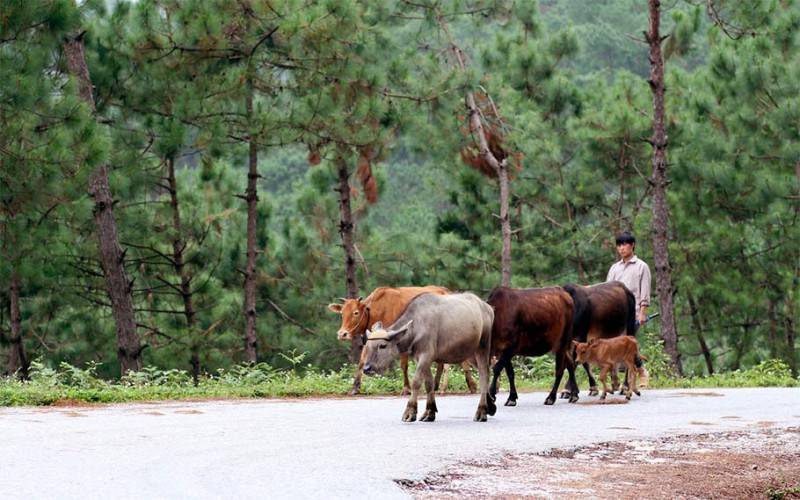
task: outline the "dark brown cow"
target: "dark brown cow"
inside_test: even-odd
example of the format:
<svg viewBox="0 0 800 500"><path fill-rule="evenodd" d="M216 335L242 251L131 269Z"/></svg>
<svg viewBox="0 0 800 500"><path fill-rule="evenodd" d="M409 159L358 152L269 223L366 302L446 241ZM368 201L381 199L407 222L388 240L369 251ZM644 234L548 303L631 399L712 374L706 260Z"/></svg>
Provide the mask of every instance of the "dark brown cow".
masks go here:
<svg viewBox="0 0 800 500"><path fill-rule="evenodd" d="M625 335L634 336L636 332L635 297L624 284L618 281L612 281L588 286L569 284L563 287L571 296L574 302L573 339L578 342L587 342L593 339L607 339ZM590 383L589 395L597 395L598 391L597 384L587 363L583 363ZM573 393L579 393L577 386L573 388L568 386L562 394L562 398L569 397ZM612 375L614 391L619 386L615 370ZM641 367L641 360L637 359L637 367Z"/></svg>
<svg viewBox="0 0 800 500"><path fill-rule="evenodd" d="M496 310L492 332L492 354L499 358L494 366L490 394L493 399L497 392L497 379L504 368L509 379L510 393L506 406L515 406L518 396L515 386L513 369L511 360L514 355L539 356L552 352L556 358L555 383L545 402L546 406L554 404L558 387L562 378L564 369L567 368L570 387L577 387L574 378L574 365L570 356L571 350L573 311L573 301L569 294L561 287L533 289L516 289L505 287L499 287L492 290L487 301ZM570 398L570 402L575 402L578 398L576 393Z"/></svg>
<svg viewBox="0 0 800 500"><path fill-rule="evenodd" d="M449 289L439 286L427 286L423 287L378 287L364 299L345 299L342 304L329 304L328 309L342 315L342 322L336 336L342 341L361 336L365 340L365 333L369 326L377 322L381 322L386 325L393 324L414 298L423 293L431 293L439 295L444 295L450 293ZM408 363L408 355L403 353L400 357L400 362L403 375L403 395L409 394ZM362 356L356 369L351 395L357 394L360 389L363 365L365 360L362 352ZM469 363L464 363L465 376L471 392L475 393L476 385L469 371ZM442 370L442 366L438 365L437 379Z"/></svg>

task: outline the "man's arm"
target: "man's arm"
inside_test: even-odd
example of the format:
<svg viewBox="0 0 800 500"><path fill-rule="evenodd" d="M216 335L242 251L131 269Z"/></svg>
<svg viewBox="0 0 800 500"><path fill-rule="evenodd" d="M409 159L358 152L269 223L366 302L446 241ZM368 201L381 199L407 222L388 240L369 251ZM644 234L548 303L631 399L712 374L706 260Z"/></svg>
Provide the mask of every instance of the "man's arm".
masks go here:
<svg viewBox="0 0 800 500"><path fill-rule="evenodd" d="M647 321L647 309L650 303L651 285L651 276L649 268L645 263L643 267L640 280L640 296L641 298L639 306L638 319L641 325Z"/></svg>

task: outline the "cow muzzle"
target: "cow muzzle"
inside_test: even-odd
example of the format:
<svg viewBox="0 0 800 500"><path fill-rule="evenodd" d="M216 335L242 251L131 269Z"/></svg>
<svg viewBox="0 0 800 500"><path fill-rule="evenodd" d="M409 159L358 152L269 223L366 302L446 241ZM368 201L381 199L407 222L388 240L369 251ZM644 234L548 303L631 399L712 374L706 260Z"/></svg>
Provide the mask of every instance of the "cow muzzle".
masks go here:
<svg viewBox="0 0 800 500"><path fill-rule="evenodd" d="M368 375L372 375L376 373L376 371L372 365L368 363L364 365L363 369L363 373Z"/></svg>
<svg viewBox="0 0 800 500"><path fill-rule="evenodd" d="M337 336L338 340L349 340L352 338L351 333L347 330L340 330L337 332Z"/></svg>

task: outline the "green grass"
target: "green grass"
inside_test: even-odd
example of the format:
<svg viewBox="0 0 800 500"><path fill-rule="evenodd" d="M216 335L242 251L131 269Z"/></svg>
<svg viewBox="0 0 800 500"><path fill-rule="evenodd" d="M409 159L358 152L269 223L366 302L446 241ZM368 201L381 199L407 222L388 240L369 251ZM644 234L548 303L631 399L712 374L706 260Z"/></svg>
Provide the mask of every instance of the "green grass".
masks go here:
<svg viewBox="0 0 800 500"><path fill-rule="evenodd" d="M279 369L262 363L250 366L238 366L201 377L196 387L186 370L160 370L150 367L119 380L105 380L96 376L96 364L80 368L63 363L56 370L37 362L32 363L30 380L22 382L13 378L0 378L0 406L42 406L66 403L107 403L183 399L205 399L326 397L346 395L352 386L353 366L348 365L338 371L321 372L308 365L301 366L302 355L292 358L293 368ZM648 366L651 372L651 388L668 388L761 387L772 386L793 387L800 386L800 380L793 378L789 369L783 362L776 360L766 361L750 369L718 374L708 377L675 378L669 376L657 359L648 358ZM550 390L554 365L552 356L537 358L520 358L515 362L518 391ZM361 392L365 395L397 395L402 391L402 380L399 370L395 369L383 376L364 377ZM458 367L452 367L450 374L448 392L465 393L467 388L463 373ZM582 369L577 374L580 386L586 388L586 377ZM504 375L501 379L501 388L507 388L507 382Z"/></svg>

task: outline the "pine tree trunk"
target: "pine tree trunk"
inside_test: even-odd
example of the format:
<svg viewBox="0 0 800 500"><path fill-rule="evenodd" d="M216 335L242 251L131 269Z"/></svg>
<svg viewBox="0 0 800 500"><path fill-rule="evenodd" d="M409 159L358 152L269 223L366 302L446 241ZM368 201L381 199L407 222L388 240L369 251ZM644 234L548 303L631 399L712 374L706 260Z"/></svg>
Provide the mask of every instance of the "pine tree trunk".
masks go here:
<svg viewBox="0 0 800 500"><path fill-rule="evenodd" d="M114 201L110 191L107 165L101 165L92 175L89 182L89 194L94 202L93 211L98 238L101 263L106 283L106 289L111 303L112 313L115 321L119 360L122 374L140 370L142 366L141 355L142 347L136 328L132 294L132 283L127 277L124 265L124 253L120 247L114 211ZM92 91L93 87L84 54L83 33L66 39L63 46L69 72L75 79L78 85L79 96L95 111L95 105Z"/></svg>
<svg viewBox="0 0 800 500"><path fill-rule="evenodd" d="M347 298L358 298L358 289L356 271L355 248L354 242L355 234L355 227L351 210L350 195L349 174L346 156L346 151L343 147L338 153L336 163L339 184L336 190L339 194L340 221L339 226L339 233L341 237L345 256L345 270ZM352 338L349 354L349 360L353 363L357 363L362 349L361 337Z"/></svg>
<svg viewBox="0 0 800 500"><path fill-rule="evenodd" d="M500 214L502 243L501 266L501 285L507 287L511 285L511 234L512 234L509 216L509 188L508 171L504 161L499 165L498 174L498 179L500 194Z"/></svg>
<svg viewBox="0 0 800 500"><path fill-rule="evenodd" d="M704 328L694 297L690 294L687 295L690 306L690 312L694 329L699 343L702 354L704 357L707 369L708 375L714 374L713 359L704 336L703 334Z"/></svg>
<svg viewBox="0 0 800 500"><path fill-rule="evenodd" d="M191 278L186 270L184 254L186 244L183 238L183 232L177 188L174 159L169 157L166 162L167 166L167 178L170 196L170 203L173 213L173 227L175 235L173 239L173 263L175 271L180 280L180 291L184 307L184 313L189 334L191 355L190 362L194 384L198 384L200 371L199 352L199 341L195 327L196 320L191 287Z"/></svg>
<svg viewBox="0 0 800 500"><path fill-rule="evenodd" d="M682 367L678 341L673 300L673 289L668 248L669 214L666 193L668 183L666 154L667 142L665 120L664 87L664 63L661 50L660 19L660 0L649 0L649 31L645 34L649 45L649 54L651 69L649 82L653 96L653 136L651 141L654 150L653 157L653 228L652 226L657 295L659 299L661 318L661 334L665 344L665 351L669 355L671 367L677 375L682 375Z"/></svg>
<svg viewBox="0 0 800 500"><path fill-rule="evenodd" d="M245 358L248 363L257 363L256 308L256 286L257 230L257 205L259 200L257 191L258 171L258 153L255 138L249 137L249 166L247 187L245 197L247 205L247 258L244 283L244 312L246 321L245 336ZM247 115L252 117L253 109L253 91L251 85L246 101Z"/></svg>
<svg viewBox="0 0 800 500"><path fill-rule="evenodd" d="M19 304L20 294L20 281L19 276L16 270L12 270L9 289L10 307L10 325L11 329L10 344L10 348L7 367L7 373L11 375L16 373L23 380L28 378L28 369L29 365L24 346L21 329L21 316Z"/></svg>
<svg viewBox="0 0 800 500"><path fill-rule="evenodd" d="M786 301L785 330L785 335L787 347L787 357L788 363L794 377L796 377L798 373L796 350L796 330L796 314L795 305L791 298L787 296Z"/></svg>

